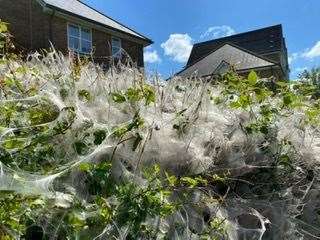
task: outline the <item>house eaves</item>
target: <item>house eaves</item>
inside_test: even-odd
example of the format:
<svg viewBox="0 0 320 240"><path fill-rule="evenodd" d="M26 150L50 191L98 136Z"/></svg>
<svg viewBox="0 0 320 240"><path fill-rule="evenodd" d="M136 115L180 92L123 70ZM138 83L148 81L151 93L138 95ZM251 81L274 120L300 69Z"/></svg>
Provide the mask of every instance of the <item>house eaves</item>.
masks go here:
<svg viewBox="0 0 320 240"><path fill-rule="evenodd" d="M122 34L139 41L137 42L142 42L144 46L148 46L154 42L150 39L129 28L115 20L100 12L96 10L84 3L78 0L67 0L69 1L61 0L41 0L43 4L41 4L44 8L49 9L56 11L62 15L80 19L84 21L98 26L107 30Z"/></svg>

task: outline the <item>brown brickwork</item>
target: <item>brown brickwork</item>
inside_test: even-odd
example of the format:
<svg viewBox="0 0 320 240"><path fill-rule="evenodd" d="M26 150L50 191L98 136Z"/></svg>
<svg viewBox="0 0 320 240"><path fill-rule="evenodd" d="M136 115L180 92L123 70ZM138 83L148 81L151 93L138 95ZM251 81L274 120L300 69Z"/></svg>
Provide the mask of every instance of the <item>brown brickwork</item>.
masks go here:
<svg viewBox="0 0 320 240"><path fill-rule="evenodd" d="M30 3L26 0L16 0L13 5L13 1L4 0L0 0L0 19L9 23L10 23L9 28L11 32L16 38L14 38L16 46L20 47L31 48L30 41L30 33L29 35L30 30L28 26L30 21L28 13L28 9L30 8Z"/></svg>
<svg viewBox="0 0 320 240"><path fill-rule="evenodd" d="M143 50L141 45L138 45L132 42L128 41L124 39L122 39L122 47L127 53L131 58L133 62L138 64L138 66L143 66L143 55L140 54L143 53Z"/></svg>
<svg viewBox="0 0 320 240"><path fill-rule="evenodd" d="M54 16L54 12L45 12L40 4L35 0L0 0L0 19L9 23L9 29L14 37L14 43L19 51L23 50L26 52L50 48L50 40L56 49L66 54L68 53L68 41L67 30L68 20L60 17ZM105 57L110 57L111 53L111 35L107 33L94 28L92 28L92 44L94 48L94 57L101 63ZM135 42L122 38L122 48L129 54L132 59L139 67L143 67L143 46ZM71 21L76 24L78 22Z"/></svg>
<svg viewBox="0 0 320 240"><path fill-rule="evenodd" d="M110 56L111 54L111 35L109 35L103 32L93 29L92 32L93 45L95 52L95 56L98 57Z"/></svg>
<svg viewBox="0 0 320 240"><path fill-rule="evenodd" d="M67 27L67 20L61 18L55 17L50 17L52 18L51 23L51 32L50 29L48 35L49 33L50 38L49 38L56 49L63 52L68 52L68 46Z"/></svg>

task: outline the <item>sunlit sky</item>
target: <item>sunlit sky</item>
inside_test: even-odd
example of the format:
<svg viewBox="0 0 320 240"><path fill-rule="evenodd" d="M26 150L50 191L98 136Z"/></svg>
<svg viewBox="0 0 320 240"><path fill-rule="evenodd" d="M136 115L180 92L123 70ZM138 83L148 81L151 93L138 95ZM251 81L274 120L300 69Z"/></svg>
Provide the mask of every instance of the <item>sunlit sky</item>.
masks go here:
<svg viewBox="0 0 320 240"><path fill-rule="evenodd" d="M186 63L193 44L199 42L269 26L282 23L288 51L292 79L296 78L297 74L305 69L309 69L320 64L320 0L309 0L305 1L297 0L194 0L106 0L84 0L89 5L152 39L155 43L145 50L145 63L148 70L157 72L166 77L182 68Z"/></svg>

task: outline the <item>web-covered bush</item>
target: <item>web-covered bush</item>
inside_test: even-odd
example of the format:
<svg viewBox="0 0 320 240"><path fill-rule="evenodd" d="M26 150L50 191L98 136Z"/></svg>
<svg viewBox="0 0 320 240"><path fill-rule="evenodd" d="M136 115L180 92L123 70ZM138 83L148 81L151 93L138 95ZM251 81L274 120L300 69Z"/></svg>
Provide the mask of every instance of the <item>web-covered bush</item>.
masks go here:
<svg viewBox="0 0 320 240"><path fill-rule="evenodd" d="M68 58L53 50L43 55L37 54L30 55L26 62L13 55L4 55L0 63L0 239L233 239L312 239L319 234L319 100L314 97L314 87L306 83L273 82L268 79L260 79L253 71L246 79L231 72L221 77L220 81L204 81L196 77L189 79L174 78L165 83L156 76L147 77L136 69L122 65L111 67L107 72L92 62Z"/></svg>

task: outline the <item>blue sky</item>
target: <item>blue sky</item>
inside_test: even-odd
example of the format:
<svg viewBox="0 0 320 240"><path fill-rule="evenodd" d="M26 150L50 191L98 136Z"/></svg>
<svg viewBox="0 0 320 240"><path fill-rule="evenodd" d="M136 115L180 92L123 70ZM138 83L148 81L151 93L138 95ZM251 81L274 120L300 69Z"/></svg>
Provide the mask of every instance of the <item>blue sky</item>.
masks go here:
<svg viewBox="0 0 320 240"><path fill-rule="evenodd" d="M88 4L152 39L155 43L145 50L145 57L146 67L151 71L156 71L166 77L182 68L185 64L193 43L199 42L228 35L282 23L288 49L292 80L296 77L298 72L320 65L320 0L314 0L303 1L299 0L184 0L92 0L84 0Z"/></svg>

